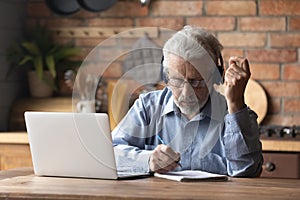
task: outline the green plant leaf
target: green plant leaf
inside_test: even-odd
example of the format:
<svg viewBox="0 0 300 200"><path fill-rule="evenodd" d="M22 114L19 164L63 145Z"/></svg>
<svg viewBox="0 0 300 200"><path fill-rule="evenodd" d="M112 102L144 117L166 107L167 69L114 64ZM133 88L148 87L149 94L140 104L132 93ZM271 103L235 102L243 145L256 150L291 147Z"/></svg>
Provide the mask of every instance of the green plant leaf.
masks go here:
<svg viewBox="0 0 300 200"><path fill-rule="evenodd" d="M57 44L53 39L50 32L45 25L37 24L26 30L24 35L23 40L16 42L12 44L11 48L7 49L7 59L11 64L11 69L22 66L22 68L25 68L29 70L35 70L37 74L40 79L45 81L44 76L44 71L48 70L54 78L57 77L58 71L64 72L65 69L73 69L80 66L82 61L77 61L73 58L81 53L82 53L82 49L74 46L74 44Z"/></svg>
<svg viewBox="0 0 300 200"><path fill-rule="evenodd" d="M37 56L39 57L34 58L34 63L35 69L39 78L39 79L43 80L43 61L42 56Z"/></svg>
<svg viewBox="0 0 300 200"><path fill-rule="evenodd" d="M14 42L7 50L6 52L7 58L9 61L14 61L9 59L17 56L22 55L23 55L23 51L20 46L16 43Z"/></svg>
<svg viewBox="0 0 300 200"><path fill-rule="evenodd" d="M43 79L44 82L48 85L55 91L59 90L58 89L58 88L55 84L55 82L50 79L46 76L44 76Z"/></svg>
<svg viewBox="0 0 300 200"><path fill-rule="evenodd" d="M48 68L48 69L53 77L55 78L56 76L55 61L53 55L47 55L46 58L46 64Z"/></svg>
<svg viewBox="0 0 300 200"><path fill-rule="evenodd" d="M33 57L31 56L24 56L24 58L17 64L20 66L24 65L25 64L29 61L33 60Z"/></svg>
<svg viewBox="0 0 300 200"><path fill-rule="evenodd" d="M73 70L79 67L80 67L80 66L82 63L82 61L75 61L69 60L65 60L61 62L59 62L59 70L65 72L63 71L69 70Z"/></svg>
<svg viewBox="0 0 300 200"><path fill-rule="evenodd" d="M27 50L27 51L33 55L37 55L37 56L41 54L40 51L39 47L33 42L24 42L20 44Z"/></svg>
<svg viewBox="0 0 300 200"><path fill-rule="evenodd" d="M57 52L61 47L57 45L55 45L49 50L49 54L55 54L56 50Z"/></svg>
<svg viewBox="0 0 300 200"><path fill-rule="evenodd" d="M23 49L16 43L13 43L12 46L9 47L6 52L6 59L11 63L14 68L19 66L19 64L20 60L26 55L23 53Z"/></svg>
<svg viewBox="0 0 300 200"><path fill-rule="evenodd" d="M55 54L55 57L57 61L59 61L63 59L68 58L79 54L83 51L79 48L73 47L62 47L62 48L58 50Z"/></svg>

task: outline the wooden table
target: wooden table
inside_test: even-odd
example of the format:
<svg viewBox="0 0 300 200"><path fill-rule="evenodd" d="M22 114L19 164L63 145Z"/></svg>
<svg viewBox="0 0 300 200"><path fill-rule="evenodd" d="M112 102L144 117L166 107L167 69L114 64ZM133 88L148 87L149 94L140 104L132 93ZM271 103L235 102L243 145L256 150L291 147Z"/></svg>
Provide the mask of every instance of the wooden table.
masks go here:
<svg viewBox="0 0 300 200"><path fill-rule="evenodd" d="M0 199L79 199L220 199L224 200L228 199L232 200L239 199L268 199L277 200L300 199L300 180L294 179L243 178L232 178L226 182L178 182L152 177L133 180L111 180L89 179L64 178L54 177L38 177L34 175L31 168L22 168L20 169L0 171Z"/></svg>

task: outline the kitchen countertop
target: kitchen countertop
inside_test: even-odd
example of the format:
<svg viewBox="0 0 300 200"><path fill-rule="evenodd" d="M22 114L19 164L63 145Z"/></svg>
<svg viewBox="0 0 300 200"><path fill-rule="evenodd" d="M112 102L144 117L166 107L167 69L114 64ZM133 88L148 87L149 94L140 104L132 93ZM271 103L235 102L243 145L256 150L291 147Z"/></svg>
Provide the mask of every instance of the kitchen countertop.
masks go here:
<svg viewBox="0 0 300 200"><path fill-rule="evenodd" d="M0 133L0 144L27 144L29 143L28 138L28 136L26 132L4 132Z"/></svg>
<svg viewBox="0 0 300 200"><path fill-rule="evenodd" d="M300 152L300 141L298 140L293 141L291 140L275 140L265 139L261 139L262 145L264 151L281 151L296 152ZM0 144L27 144L29 143L27 133L25 132L3 132L1 133L0 134Z"/></svg>

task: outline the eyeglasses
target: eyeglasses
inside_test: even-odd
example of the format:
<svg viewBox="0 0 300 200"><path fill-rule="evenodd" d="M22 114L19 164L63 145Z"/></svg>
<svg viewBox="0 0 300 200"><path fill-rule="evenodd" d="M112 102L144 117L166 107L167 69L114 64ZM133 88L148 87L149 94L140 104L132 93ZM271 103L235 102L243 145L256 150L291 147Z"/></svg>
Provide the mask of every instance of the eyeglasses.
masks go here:
<svg viewBox="0 0 300 200"><path fill-rule="evenodd" d="M188 83L194 88L204 88L206 87L206 83L204 79L200 80L194 79L187 80L179 78L168 78L168 84L172 86L180 88L184 87L185 82L186 83Z"/></svg>

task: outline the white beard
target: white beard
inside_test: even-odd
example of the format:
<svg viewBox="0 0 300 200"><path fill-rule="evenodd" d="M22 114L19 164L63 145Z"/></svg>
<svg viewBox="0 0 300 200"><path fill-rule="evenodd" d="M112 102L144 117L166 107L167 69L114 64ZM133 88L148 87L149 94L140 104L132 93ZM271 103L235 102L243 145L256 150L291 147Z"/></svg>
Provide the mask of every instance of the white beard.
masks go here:
<svg viewBox="0 0 300 200"><path fill-rule="evenodd" d="M176 101L174 98L174 102L176 106L180 109L181 113L182 113L190 119L200 112L200 111L205 105L209 97L209 95L206 97L204 101L200 102L199 101L196 96L193 95L188 97L183 97L185 96L180 95Z"/></svg>

